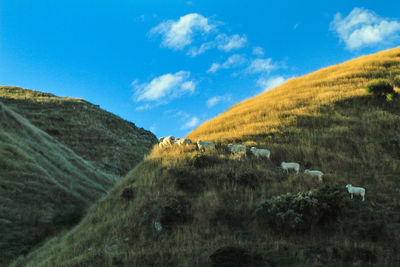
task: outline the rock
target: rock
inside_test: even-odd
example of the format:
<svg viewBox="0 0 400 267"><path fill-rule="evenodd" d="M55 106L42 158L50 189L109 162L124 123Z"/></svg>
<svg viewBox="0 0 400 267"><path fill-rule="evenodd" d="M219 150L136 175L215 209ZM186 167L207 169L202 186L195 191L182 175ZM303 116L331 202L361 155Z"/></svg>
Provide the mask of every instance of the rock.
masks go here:
<svg viewBox="0 0 400 267"><path fill-rule="evenodd" d="M106 248L109 250L113 250L113 249L117 248L118 245L114 243L111 242L106 244Z"/></svg>
<svg viewBox="0 0 400 267"><path fill-rule="evenodd" d="M155 222L154 225L155 229L159 232L161 232L163 228L162 227L161 223L159 222Z"/></svg>

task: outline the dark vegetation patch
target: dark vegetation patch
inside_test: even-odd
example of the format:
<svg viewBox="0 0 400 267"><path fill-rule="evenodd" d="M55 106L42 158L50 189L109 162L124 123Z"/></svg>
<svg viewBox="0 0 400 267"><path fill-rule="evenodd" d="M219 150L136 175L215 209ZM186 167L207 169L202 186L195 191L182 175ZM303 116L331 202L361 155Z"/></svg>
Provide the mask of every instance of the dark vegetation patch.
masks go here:
<svg viewBox="0 0 400 267"><path fill-rule="evenodd" d="M191 203L184 194L169 194L160 202L163 203L160 210L159 219L160 224L161 223L162 227L170 231L174 226L185 223L193 219L190 213Z"/></svg>
<svg viewBox="0 0 400 267"><path fill-rule="evenodd" d="M292 232L303 233L310 230L314 227L326 223L335 221L342 211L343 205L342 201L344 194L336 187L325 186L321 188L295 194L289 193L277 196L270 199L264 200L259 204L255 212L258 223L263 227L268 227L274 231L288 234Z"/></svg>
<svg viewBox="0 0 400 267"><path fill-rule="evenodd" d="M258 267L265 266L260 255L251 253L246 249L239 247L230 246L226 246L218 249L210 255L210 266L213 267Z"/></svg>

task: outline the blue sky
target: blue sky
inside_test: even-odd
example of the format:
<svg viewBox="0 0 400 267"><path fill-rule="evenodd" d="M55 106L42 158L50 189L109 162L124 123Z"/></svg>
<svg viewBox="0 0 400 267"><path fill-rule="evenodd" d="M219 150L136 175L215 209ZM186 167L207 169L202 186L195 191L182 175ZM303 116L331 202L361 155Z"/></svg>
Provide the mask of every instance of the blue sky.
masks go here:
<svg viewBox="0 0 400 267"><path fill-rule="evenodd" d="M400 1L340 1L224 1L192 0L188 1L142 0L87 1L0 0L0 84L16 86L53 93L59 96L69 96L83 98L144 128L152 131L158 136L183 136L203 122L216 116L236 103L270 89L290 78L300 76L327 66L345 61L355 57L400 45Z"/></svg>

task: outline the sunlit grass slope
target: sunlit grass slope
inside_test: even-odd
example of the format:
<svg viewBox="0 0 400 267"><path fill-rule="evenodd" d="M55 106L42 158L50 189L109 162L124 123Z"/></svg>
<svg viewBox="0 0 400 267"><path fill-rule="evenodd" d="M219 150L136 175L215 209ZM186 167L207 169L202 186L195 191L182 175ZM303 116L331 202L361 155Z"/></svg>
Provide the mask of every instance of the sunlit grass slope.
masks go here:
<svg viewBox="0 0 400 267"><path fill-rule="evenodd" d="M81 223L68 233L52 239L36 250L14 262L14 266L363 266L400 266L400 130L400 96L390 102L365 95L363 87L370 79L394 77L400 73L400 47L386 51L357 59L292 80L277 88L239 104L190 133L189 138L217 142L217 151L200 152L193 146L160 149L156 146L150 155L118 183L109 194L95 205ZM271 160L233 156L225 149L228 142L271 149ZM347 183L366 188L366 201L362 203L357 196L352 201L345 189ZM278 168L281 161L295 161L301 164L301 174L286 174ZM325 172L323 184L304 174L304 168L317 169ZM155 228L163 226L160 232Z"/></svg>
<svg viewBox="0 0 400 267"><path fill-rule="evenodd" d="M152 133L141 128L136 127L133 123L126 121L115 115L105 111L98 106L90 103L82 99L64 97L60 97L50 94L16 87L6 86L0 87L0 102L2 102L29 120L36 126L66 145L86 160L90 161L97 167L114 174L123 175L143 159L143 155L149 152L152 146L156 142L156 138Z"/></svg>
<svg viewBox="0 0 400 267"><path fill-rule="evenodd" d="M110 188L116 182L116 176L104 173L100 171L55 139L31 124L30 122L4 105L0 103L0 252L0 266L7 263L12 258L27 252L39 242L49 235L78 220L88 206L96 200Z"/></svg>

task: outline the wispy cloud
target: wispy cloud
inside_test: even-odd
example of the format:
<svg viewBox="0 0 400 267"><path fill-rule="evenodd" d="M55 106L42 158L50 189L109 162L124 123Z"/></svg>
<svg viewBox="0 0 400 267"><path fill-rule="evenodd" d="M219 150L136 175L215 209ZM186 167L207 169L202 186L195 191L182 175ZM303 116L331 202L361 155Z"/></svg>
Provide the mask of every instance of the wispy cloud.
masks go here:
<svg viewBox="0 0 400 267"><path fill-rule="evenodd" d="M193 42L193 37L195 33L204 34L210 31L215 28L215 25L210 24L208 19L200 14L196 13L192 13L181 17L176 21L172 20L168 20L161 23L155 27L150 30L151 35L157 34L162 35L162 46L167 47L174 50L180 50L189 45Z"/></svg>
<svg viewBox="0 0 400 267"><path fill-rule="evenodd" d="M173 74L170 73L159 76L155 78L151 81L147 83L140 83L136 79L132 84L135 92L134 95L134 100L138 102L151 102L155 105L163 104L167 103L173 99L185 94L189 94L194 92L196 88L195 81L190 79L190 72L184 71L180 71ZM150 108L154 105L146 104L139 107L138 110L141 110Z"/></svg>
<svg viewBox="0 0 400 267"><path fill-rule="evenodd" d="M190 118L181 128L182 129L190 129L196 127L198 124L199 126L200 121L198 117L194 116Z"/></svg>
<svg viewBox="0 0 400 267"><path fill-rule="evenodd" d="M215 73L216 72L220 69L227 69L240 66L244 64L246 61L246 60L243 56L236 54L235 54L231 56L224 62L222 63L213 63L210 67L207 72L211 73Z"/></svg>
<svg viewBox="0 0 400 267"><path fill-rule="evenodd" d="M232 100L232 99L231 95L224 95L222 96L215 96L208 99L206 103L208 107L209 108L210 108L216 105L221 102L228 102Z"/></svg>
<svg viewBox="0 0 400 267"><path fill-rule="evenodd" d="M244 33L241 37L239 34L235 34L231 36L229 36L225 34L219 34L216 38L217 46L219 50L223 51L228 52L232 50L239 49L243 47L248 43L247 37Z"/></svg>
<svg viewBox="0 0 400 267"><path fill-rule="evenodd" d="M384 42L389 42L398 36L398 32L400 31L400 23L395 20L384 19L379 16L373 11L361 8L354 8L349 15L343 18L341 13L337 13L330 25L330 29L337 33L341 41L345 42L347 48L351 50L362 48L362 47L375 45Z"/></svg>
<svg viewBox="0 0 400 267"><path fill-rule="evenodd" d="M207 42L203 44L198 48L194 47L192 47L188 50L187 55L194 57L202 54L208 50L216 46L214 42Z"/></svg>
<svg viewBox="0 0 400 267"><path fill-rule="evenodd" d="M264 56L264 52L263 48L262 48L258 46L256 47L254 47L252 51L252 54L258 56Z"/></svg>
<svg viewBox="0 0 400 267"><path fill-rule="evenodd" d="M291 78L287 78L286 78L282 76L274 76L268 78L262 77L257 80L257 84L261 87L263 92L267 91L276 87L282 84ZM292 78L294 77L290 77Z"/></svg>
<svg viewBox="0 0 400 267"><path fill-rule="evenodd" d="M261 59L263 58L258 58L253 60L252 60L247 70L248 73L267 73L277 68L277 66L276 65L272 63L272 59L271 58Z"/></svg>

